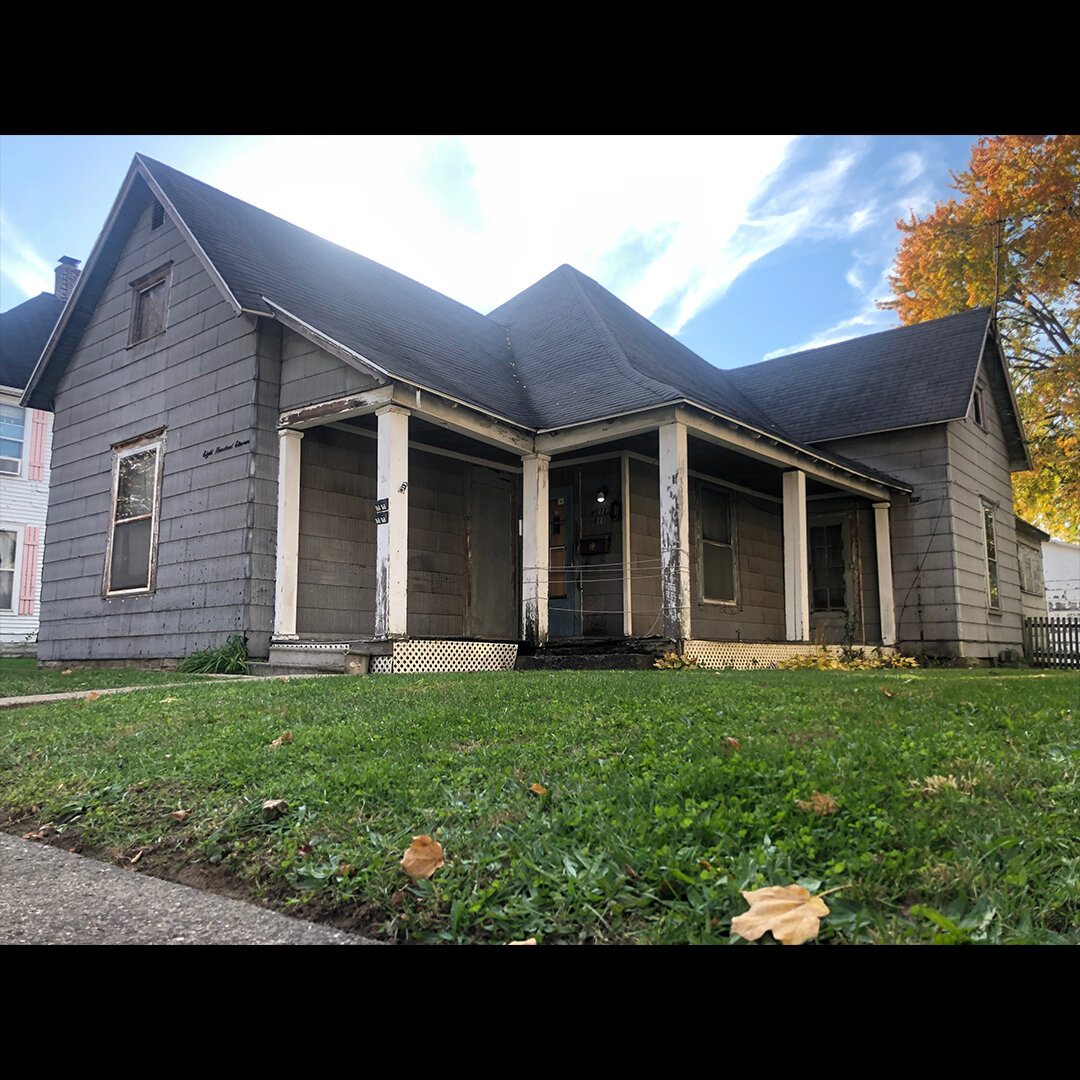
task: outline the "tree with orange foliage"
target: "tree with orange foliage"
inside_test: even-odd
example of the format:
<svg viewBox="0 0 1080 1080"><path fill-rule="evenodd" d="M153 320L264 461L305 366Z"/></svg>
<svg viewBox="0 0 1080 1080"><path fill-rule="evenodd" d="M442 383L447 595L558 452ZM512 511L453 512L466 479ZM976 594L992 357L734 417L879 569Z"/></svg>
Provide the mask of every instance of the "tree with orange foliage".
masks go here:
<svg viewBox="0 0 1080 1080"><path fill-rule="evenodd" d="M903 234L891 280L895 298L883 305L896 310L904 323L917 323L981 306L996 306L999 331L1023 417L1036 470L1014 476L1016 513L1063 540L1080 541L1080 142L1080 135L983 137L973 149L967 171L951 174L959 198L939 203L929 215L896 223Z"/></svg>

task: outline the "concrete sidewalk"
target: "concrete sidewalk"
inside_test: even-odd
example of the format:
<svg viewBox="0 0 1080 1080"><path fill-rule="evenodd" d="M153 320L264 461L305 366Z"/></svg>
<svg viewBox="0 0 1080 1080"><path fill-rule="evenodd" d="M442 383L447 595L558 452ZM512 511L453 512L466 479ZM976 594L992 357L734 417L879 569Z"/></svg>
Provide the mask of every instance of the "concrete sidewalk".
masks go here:
<svg viewBox="0 0 1080 1080"><path fill-rule="evenodd" d="M252 905L75 855L46 845L0 833L0 944L233 944L374 945L380 943L335 929L289 917Z"/></svg>

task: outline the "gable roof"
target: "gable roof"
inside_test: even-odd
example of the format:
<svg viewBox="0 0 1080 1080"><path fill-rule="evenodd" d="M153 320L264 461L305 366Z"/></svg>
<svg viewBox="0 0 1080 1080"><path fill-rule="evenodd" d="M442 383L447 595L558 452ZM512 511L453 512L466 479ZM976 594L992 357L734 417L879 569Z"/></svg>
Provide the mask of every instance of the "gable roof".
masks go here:
<svg viewBox="0 0 1080 1080"><path fill-rule="evenodd" d="M0 315L0 385L20 389L26 387L65 303L52 293L43 292Z"/></svg>
<svg viewBox="0 0 1080 1080"><path fill-rule="evenodd" d="M506 326L518 374L535 412L538 428L553 428L688 399L760 429L785 435L772 419L730 380L728 373L714 367L587 276L565 264L488 314L488 318Z"/></svg>
<svg viewBox="0 0 1080 1080"><path fill-rule="evenodd" d="M386 374L522 423L531 415L515 376L505 331L474 310L376 262L315 235L154 160L136 155L122 191L76 289L77 310L50 351L57 354L51 371L35 373L35 400L48 408L64 368L119 257L122 244L116 241L146 204L147 190L160 200L236 310L271 316L282 310Z"/></svg>
<svg viewBox="0 0 1080 1080"><path fill-rule="evenodd" d="M966 416L992 315L990 308L979 308L934 321L898 328L776 358L729 371L733 383L757 402L766 403L771 416L795 438L808 443L960 419Z"/></svg>

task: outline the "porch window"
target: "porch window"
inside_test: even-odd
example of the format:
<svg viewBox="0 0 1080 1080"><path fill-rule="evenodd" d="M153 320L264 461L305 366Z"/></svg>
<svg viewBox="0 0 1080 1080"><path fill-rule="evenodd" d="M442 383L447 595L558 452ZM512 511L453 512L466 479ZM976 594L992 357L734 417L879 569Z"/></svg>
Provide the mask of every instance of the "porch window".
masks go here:
<svg viewBox="0 0 1080 1080"><path fill-rule="evenodd" d="M845 574L843 532L843 525L838 523L809 527L808 532L810 571L811 605L814 611L846 610Z"/></svg>
<svg viewBox="0 0 1080 1080"><path fill-rule="evenodd" d="M115 449L113 466L113 512L106 568L106 594L151 591L153 587L160 506L161 460L163 452L163 439L159 436Z"/></svg>
<svg viewBox="0 0 1080 1080"><path fill-rule="evenodd" d="M711 487L702 486L700 490L702 571L702 594L704 600L727 603L734 603L736 599L735 558L732 519L732 498L730 494Z"/></svg>
<svg viewBox="0 0 1080 1080"><path fill-rule="evenodd" d="M993 507L983 503L983 516L988 596L988 605L991 610L1000 610L1000 604L998 580L998 563L996 551L995 521Z"/></svg>

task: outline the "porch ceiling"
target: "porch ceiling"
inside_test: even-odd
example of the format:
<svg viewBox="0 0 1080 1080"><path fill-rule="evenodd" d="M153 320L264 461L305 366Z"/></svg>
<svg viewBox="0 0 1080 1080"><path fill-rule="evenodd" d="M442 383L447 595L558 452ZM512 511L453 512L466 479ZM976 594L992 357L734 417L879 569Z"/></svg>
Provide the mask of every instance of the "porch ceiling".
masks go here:
<svg viewBox="0 0 1080 1080"><path fill-rule="evenodd" d="M521 458L483 442L424 420L420 415L413 413L409 418L409 442L422 444L446 451L489 461L495 466L521 467ZM344 421L344 425L373 434L377 432L377 417L373 414L356 416Z"/></svg>

